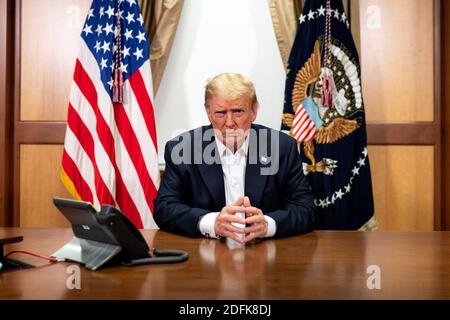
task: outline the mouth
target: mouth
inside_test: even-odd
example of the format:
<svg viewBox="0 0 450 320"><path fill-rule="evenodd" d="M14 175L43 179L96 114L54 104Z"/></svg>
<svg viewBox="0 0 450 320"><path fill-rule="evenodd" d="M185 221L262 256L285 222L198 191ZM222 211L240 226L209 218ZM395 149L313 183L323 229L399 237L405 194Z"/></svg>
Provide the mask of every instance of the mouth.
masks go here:
<svg viewBox="0 0 450 320"><path fill-rule="evenodd" d="M240 137L245 135L245 134L242 130L236 129L238 130L228 129L224 132L222 133L224 137Z"/></svg>

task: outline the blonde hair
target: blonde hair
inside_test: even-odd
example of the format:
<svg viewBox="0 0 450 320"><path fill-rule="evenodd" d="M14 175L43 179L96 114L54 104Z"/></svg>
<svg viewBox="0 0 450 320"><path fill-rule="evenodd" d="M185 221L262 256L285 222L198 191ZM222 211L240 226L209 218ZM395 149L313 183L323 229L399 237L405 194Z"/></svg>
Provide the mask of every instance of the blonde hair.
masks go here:
<svg viewBox="0 0 450 320"><path fill-rule="evenodd" d="M243 96L248 95L251 101L253 111L257 111L259 107L259 103L256 96L256 91L253 83L241 74L237 73L222 73L208 80L208 81L205 87L205 107L209 107L209 101L213 96L217 96L228 101L239 99Z"/></svg>

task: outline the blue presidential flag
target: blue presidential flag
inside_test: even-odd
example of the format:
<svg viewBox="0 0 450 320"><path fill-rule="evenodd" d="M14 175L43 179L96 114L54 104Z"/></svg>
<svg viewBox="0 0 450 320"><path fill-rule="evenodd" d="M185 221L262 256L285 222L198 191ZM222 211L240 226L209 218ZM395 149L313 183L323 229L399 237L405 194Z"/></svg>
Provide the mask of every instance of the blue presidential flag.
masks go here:
<svg viewBox="0 0 450 320"><path fill-rule="evenodd" d="M296 36L288 62L282 129L288 130L301 146L303 169L313 189L314 200L319 212L318 229L360 229L364 230L376 228L370 168L367 147L365 116L361 85L359 57L350 31L348 19L344 11L342 0L307 0L299 20Z"/></svg>

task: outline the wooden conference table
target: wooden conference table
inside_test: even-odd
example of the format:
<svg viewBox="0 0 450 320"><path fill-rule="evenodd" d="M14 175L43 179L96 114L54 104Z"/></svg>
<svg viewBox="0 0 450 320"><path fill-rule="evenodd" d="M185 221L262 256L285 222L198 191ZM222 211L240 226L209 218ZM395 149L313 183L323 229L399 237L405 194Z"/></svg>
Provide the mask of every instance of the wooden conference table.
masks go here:
<svg viewBox="0 0 450 320"><path fill-rule="evenodd" d="M21 255L14 255L10 258L33 264L36 268L0 273L0 299L208 299L404 299L450 299L450 232L314 232L291 238L264 241L241 249L229 249L225 242L207 239L192 239L163 232L150 230L142 232L150 247L186 250L189 254L189 261L178 264L152 265L132 267L117 266L91 271L81 268L81 290L67 290L66 283L69 276L66 269L74 263L50 264L37 258ZM22 249L48 255L54 252L72 238L72 229L36 229L0 228L0 238L21 235L25 238L21 243L6 245L5 252ZM367 268L372 265L379 266L381 274L380 289L368 289L367 282L372 273L367 273Z"/></svg>

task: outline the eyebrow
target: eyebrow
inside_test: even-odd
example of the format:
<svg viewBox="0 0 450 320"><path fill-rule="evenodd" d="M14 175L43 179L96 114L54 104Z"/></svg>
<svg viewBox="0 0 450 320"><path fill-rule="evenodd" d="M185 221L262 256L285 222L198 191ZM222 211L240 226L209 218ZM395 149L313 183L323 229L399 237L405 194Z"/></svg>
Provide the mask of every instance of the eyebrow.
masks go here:
<svg viewBox="0 0 450 320"><path fill-rule="evenodd" d="M241 106L235 106L237 107L233 107L229 110L234 111L241 111L245 109ZM225 108L220 106L218 106L218 109L214 111L217 112L226 112Z"/></svg>

